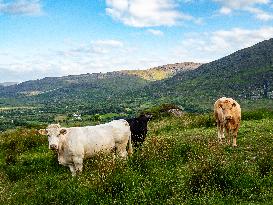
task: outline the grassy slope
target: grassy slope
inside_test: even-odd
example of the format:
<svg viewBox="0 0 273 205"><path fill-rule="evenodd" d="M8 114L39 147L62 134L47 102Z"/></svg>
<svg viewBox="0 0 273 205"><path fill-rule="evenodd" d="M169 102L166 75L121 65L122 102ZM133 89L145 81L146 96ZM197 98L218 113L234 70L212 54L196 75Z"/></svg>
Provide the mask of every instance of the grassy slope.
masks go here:
<svg viewBox="0 0 273 205"><path fill-rule="evenodd" d="M149 126L150 132L147 140L142 150L137 152L126 162L117 162L113 164L110 158L99 156L85 162L83 175L71 179L69 169L57 164L56 157L47 147L47 138L39 135L32 130L20 130L7 132L0 135L0 204L118 204L232 204L270 204L273 199L273 170L272 166L273 144L273 118L272 113L265 114L257 113L244 113L244 119L238 137L238 148L232 148L227 145L219 146L216 137L216 130L211 115L186 115L180 118L174 118L168 117L150 122Z"/></svg>
<svg viewBox="0 0 273 205"><path fill-rule="evenodd" d="M137 92L135 96L139 95L145 97L151 101L156 102L161 101L167 103L171 102L184 107L189 111L208 111L217 98L224 96L229 96L235 98L245 107L252 107L247 104L251 98L259 96L259 97L263 97L264 86L266 82L268 86L268 91L273 91L273 39L261 42L251 47L240 50L230 55L209 63L201 65L201 66L194 70L186 72L181 72L172 77L165 80L154 82L146 86L147 88L143 89L143 92ZM272 98L267 100L252 100L253 105L258 101L259 106L255 105L255 107L268 108L273 106L273 102Z"/></svg>
<svg viewBox="0 0 273 205"><path fill-rule="evenodd" d="M154 69L150 69L148 70L132 70L124 71L122 72L126 73L130 75L134 75L142 78L146 80L153 80L151 81L161 80L169 77L170 75L171 77L172 72L168 70L160 70Z"/></svg>

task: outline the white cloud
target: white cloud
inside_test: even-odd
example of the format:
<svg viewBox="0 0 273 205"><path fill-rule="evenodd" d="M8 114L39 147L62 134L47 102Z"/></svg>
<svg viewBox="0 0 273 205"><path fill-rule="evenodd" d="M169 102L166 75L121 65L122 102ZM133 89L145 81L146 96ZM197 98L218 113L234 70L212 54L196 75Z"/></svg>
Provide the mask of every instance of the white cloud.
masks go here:
<svg viewBox="0 0 273 205"><path fill-rule="evenodd" d="M268 13L263 10L259 8L257 8L257 6L262 5L267 5L269 8L270 2L271 4L270 0L235 0L237 1L231 0L213 0L213 1L218 3L222 6L221 7L218 13L226 15L231 13L235 10L247 11L255 15L257 19L264 21L272 20L273 19L273 15Z"/></svg>
<svg viewBox="0 0 273 205"><path fill-rule="evenodd" d="M8 14L25 15L40 15L43 13L42 8L41 2L38 0L16 0L8 1L0 0L0 13Z"/></svg>
<svg viewBox="0 0 273 205"><path fill-rule="evenodd" d="M242 9L246 8L251 7L258 4L266 4L270 3L270 0L214 0L214 1L219 3L224 7L228 8L232 10L237 9Z"/></svg>
<svg viewBox="0 0 273 205"><path fill-rule="evenodd" d="M222 14L226 15L231 13L232 11L232 9L227 7L222 7L219 12Z"/></svg>
<svg viewBox="0 0 273 205"><path fill-rule="evenodd" d="M195 19L191 16L178 11L177 4L175 0L148 0L150 1L144 0L106 0L106 6L107 4L106 13L113 18L120 21L125 24L130 26L137 27L141 27L164 26L172 26L182 21L189 20L193 20Z"/></svg>
<svg viewBox="0 0 273 205"><path fill-rule="evenodd" d="M175 50L174 55L179 56L182 61L186 61L209 62L215 60L230 54L236 51L253 45L259 42L273 37L273 27L268 27L266 28L261 28L257 30L251 30L238 28L234 28L230 30L221 30L213 32L203 33L198 33L192 34L188 37L183 40Z"/></svg>
<svg viewBox="0 0 273 205"><path fill-rule="evenodd" d="M156 36L163 36L164 34L162 31L154 29L149 29L146 31Z"/></svg>
<svg viewBox="0 0 273 205"><path fill-rule="evenodd" d="M124 47L123 42L115 40L98 40L96 41L92 41L91 43L74 46L71 48L63 51L59 51L58 54L61 55L73 57L74 56L84 55L91 54L96 55L107 54L114 50L114 49L118 49Z"/></svg>
<svg viewBox="0 0 273 205"><path fill-rule="evenodd" d="M257 19L264 21L268 21L273 19L273 14L270 14L260 9L256 8L248 8L247 10L252 13L255 14Z"/></svg>
<svg viewBox="0 0 273 205"><path fill-rule="evenodd" d="M148 60L151 55L149 55L143 59L143 52L138 49L136 45L129 45L117 40L97 40L99 41L94 41L87 44L80 43L76 45L73 43L64 49L55 50L51 50L50 53L38 53L40 54L28 53L17 56L14 54L3 53L2 56L0 52L0 72L5 74L0 76L0 81L23 81L29 79L35 79L47 76L60 76L78 74L100 72L106 72L124 69L134 69L143 68L155 65L154 61L159 61L157 56L152 59ZM9 77L13 75L13 79Z"/></svg>
<svg viewBox="0 0 273 205"><path fill-rule="evenodd" d="M95 45L102 46L118 47L122 47L123 46L123 42L116 40L99 40L92 43Z"/></svg>
<svg viewBox="0 0 273 205"><path fill-rule="evenodd" d="M238 28L234 28L230 30L220 30L212 32L196 33L189 33L179 42L177 39L176 47L172 45L163 49L149 49L144 50L146 46L111 39L109 40L99 40L86 43L77 43L70 41L65 48L59 49L54 48L45 53L39 52L39 54L31 53L17 54L6 51L0 53L0 81L20 81L41 78L47 76L60 76L78 74L100 72L107 72L116 70L131 69L143 69L165 64L185 61L204 62L215 60L230 54L238 50L255 44L259 42L273 37L273 27L265 27L255 30Z"/></svg>

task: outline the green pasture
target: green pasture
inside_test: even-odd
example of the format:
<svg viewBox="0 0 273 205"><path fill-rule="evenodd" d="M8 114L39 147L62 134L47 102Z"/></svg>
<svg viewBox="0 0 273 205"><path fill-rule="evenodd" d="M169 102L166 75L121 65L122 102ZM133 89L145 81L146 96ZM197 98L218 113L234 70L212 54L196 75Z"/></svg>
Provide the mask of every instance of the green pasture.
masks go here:
<svg viewBox="0 0 273 205"><path fill-rule="evenodd" d="M186 114L180 117L165 116L154 119L149 123L149 130L148 137L141 150L135 150L134 154L126 161L116 160L114 163L111 157L102 155L85 160L83 174L72 178L68 168L58 164L56 155L48 149L47 138L38 134L35 129L20 128L3 132L0 136L0 204L113 204L244 204L273 204L273 117L271 113L257 111L244 113L242 122L237 141L238 147L234 148L227 144L220 145L217 140L217 132L212 115L206 114Z"/></svg>

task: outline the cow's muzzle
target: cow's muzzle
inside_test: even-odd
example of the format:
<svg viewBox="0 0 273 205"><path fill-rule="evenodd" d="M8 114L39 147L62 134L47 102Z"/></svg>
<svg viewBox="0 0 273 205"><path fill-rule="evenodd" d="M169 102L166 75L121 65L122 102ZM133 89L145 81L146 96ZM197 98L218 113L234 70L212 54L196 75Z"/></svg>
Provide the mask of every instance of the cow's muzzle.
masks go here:
<svg viewBox="0 0 273 205"><path fill-rule="evenodd" d="M228 120L232 120L232 116L226 116L225 119Z"/></svg>
<svg viewBox="0 0 273 205"><path fill-rule="evenodd" d="M53 150L57 151L55 150L57 150L57 145L52 144L51 146L50 144L50 149Z"/></svg>

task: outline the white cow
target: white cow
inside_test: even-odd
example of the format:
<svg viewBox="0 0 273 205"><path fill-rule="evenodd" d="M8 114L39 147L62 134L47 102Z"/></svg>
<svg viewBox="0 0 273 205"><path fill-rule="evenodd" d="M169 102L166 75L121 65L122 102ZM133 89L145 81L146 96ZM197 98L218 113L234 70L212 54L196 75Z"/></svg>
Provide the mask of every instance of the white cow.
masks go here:
<svg viewBox="0 0 273 205"><path fill-rule="evenodd" d="M39 134L48 135L49 147L51 149L57 150L58 154L58 159L59 163L65 166L69 166L71 172L74 177L77 172L81 172L83 165L83 159L93 156L99 152L106 153L110 153L115 151L120 157L125 158L127 157L127 150L126 152L127 143L129 142L128 154L131 155L132 153L131 137L130 126L126 120L121 119L119 120L115 120L108 123L94 126L79 127L63 128L58 124L53 124L49 125L46 129L39 130Z"/></svg>

